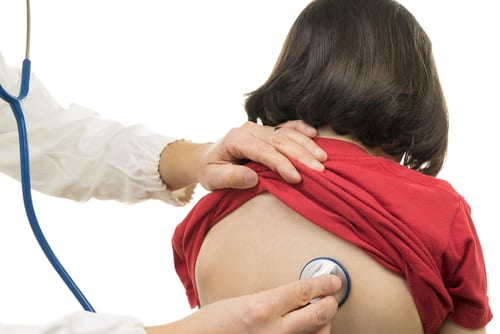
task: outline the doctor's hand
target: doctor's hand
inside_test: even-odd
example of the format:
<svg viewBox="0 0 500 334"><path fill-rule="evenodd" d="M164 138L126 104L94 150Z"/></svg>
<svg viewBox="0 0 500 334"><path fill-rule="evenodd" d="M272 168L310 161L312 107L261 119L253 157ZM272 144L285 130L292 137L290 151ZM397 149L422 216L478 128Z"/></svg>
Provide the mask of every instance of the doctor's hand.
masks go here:
<svg viewBox="0 0 500 334"><path fill-rule="evenodd" d="M240 164L246 161L251 160L262 164L277 172L288 182L297 183L301 182L301 177L289 159L295 160L313 169L320 171L324 170L322 163L327 157L325 152L311 139L317 135L317 130L301 121L289 121L275 128L268 126L259 125L253 122L247 122L240 127L230 130L222 139L215 143L199 144L183 141L177 141L168 145L161 155L159 171L163 180L172 191L194 183L200 183L205 189L210 190L225 188L236 188L241 189L255 187L258 182L258 176L253 170Z"/></svg>
<svg viewBox="0 0 500 334"><path fill-rule="evenodd" d="M250 295L223 300L205 306L193 314L177 322L163 326L145 327L148 334L186 333L195 334L199 333L238 334L265 334L269 333L278 334L303 334L310 333L323 334L330 333L331 321L338 309L337 302L332 295L341 288L341 281L337 276L325 275L314 278L295 282L270 290ZM324 297L313 304L308 303L316 297Z"/></svg>

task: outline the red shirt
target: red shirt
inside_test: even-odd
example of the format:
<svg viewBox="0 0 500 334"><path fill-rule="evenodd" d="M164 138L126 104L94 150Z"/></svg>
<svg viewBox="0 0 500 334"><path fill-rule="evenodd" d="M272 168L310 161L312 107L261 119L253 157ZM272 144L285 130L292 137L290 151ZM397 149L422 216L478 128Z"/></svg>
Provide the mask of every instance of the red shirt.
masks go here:
<svg viewBox="0 0 500 334"><path fill-rule="evenodd" d="M185 287L191 306L198 305L194 271L196 259L205 235L211 227L242 204L262 192L268 192L313 223L361 248L382 265L403 277L408 283L426 333L435 333L447 316L465 328L482 328L492 319L487 294L487 281L482 249L471 218L470 209L465 200L445 181L416 172L388 159L372 156L356 145L335 139L317 138L316 142L328 153L329 159L325 164L326 170L320 173L296 164L304 180L298 185L289 185L276 173L261 165L254 163L248 164L259 173L259 183L257 187L247 190L221 190L212 192L200 200L176 230L173 237L174 260L177 272Z"/></svg>

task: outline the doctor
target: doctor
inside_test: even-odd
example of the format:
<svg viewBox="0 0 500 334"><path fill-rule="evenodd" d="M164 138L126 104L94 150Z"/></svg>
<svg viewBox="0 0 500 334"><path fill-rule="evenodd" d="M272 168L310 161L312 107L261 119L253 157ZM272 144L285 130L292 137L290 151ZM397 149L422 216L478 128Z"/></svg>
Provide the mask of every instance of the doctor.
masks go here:
<svg viewBox="0 0 500 334"><path fill-rule="evenodd" d="M46 194L84 202L92 198L117 200L128 204L150 199L158 199L179 207L188 203L198 182L208 190L228 187L237 188L253 187L258 183L257 175L249 169L237 163L244 159L258 161L277 171L287 182L298 183L302 179L287 158L295 159L312 168L321 171L327 155L310 140L317 132L301 122L290 122L282 125L280 130L249 123L232 130L218 142L200 144L157 134L143 125L125 126L115 121L101 118L93 111L75 104L62 108L37 78L32 74L30 93L24 103L25 115L30 145L31 182L33 188ZM78 312L70 314L45 326L8 326L0 324L0 334L105 333L150 333L308 333L325 331L337 308L337 303L331 295L340 288L340 280L335 277L322 277L315 279L297 282L261 293L218 302L174 323L146 328L140 320L126 316ZM19 180L19 152L16 123L8 104L0 100L0 172ZM6 65L0 53L0 82L7 91L16 92L20 81L19 70ZM328 296L313 304L302 307L316 296Z"/></svg>

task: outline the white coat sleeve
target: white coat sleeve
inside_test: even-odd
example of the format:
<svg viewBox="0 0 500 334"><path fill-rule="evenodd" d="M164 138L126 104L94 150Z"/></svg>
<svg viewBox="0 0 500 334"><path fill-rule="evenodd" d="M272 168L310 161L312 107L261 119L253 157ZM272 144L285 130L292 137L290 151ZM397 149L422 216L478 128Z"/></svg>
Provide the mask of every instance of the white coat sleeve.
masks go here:
<svg viewBox="0 0 500 334"><path fill-rule="evenodd" d="M69 314L60 319L46 325L37 326L35 325L5 325L0 322L0 334L146 334L143 324L138 320L131 317L115 315L95 313L80 311Z"/></svg>
<svg viewBox="0 0 500 334"><path fill-rule="evenodd" d="M48 195L66 198L82 202L92 198L117 200L126 203L133 203L149 199L159 199L178 206L185 204L191 198L193 187L182 189L173 193L167 190L159 175L158 168L160 155L165 146L176 139L154 133L144 125L125 126L115 121L101 118L97 113L77 104L73 104L66 108L60 106L34 74L32 74L29 95L23 103L29 145L31 182L32 188ZM15 118L8 104L0 99L0 172L19 180L20 172L18 136ZM7 66L0 53L0 82L9 93L17 95L20 81L20 70Z"/></svg>

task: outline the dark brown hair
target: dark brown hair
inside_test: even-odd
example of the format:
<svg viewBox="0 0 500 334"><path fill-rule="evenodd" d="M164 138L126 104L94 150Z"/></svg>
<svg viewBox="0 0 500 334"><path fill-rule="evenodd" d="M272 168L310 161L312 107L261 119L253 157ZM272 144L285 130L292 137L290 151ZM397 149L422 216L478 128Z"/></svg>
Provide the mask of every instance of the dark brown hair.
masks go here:
<svg viewBox="0 0 500 334"><path fill-rule="evenodd" d="M275 125L290 120L300 119L313 126L329 125L336 133L353 135L368 147L380 147L390 155L404 157L403 165L434 177L442 168L446 154L448 137L448 117L446 104L434 62L430 40L413 15L397 2L390 0L315 0L306 7L296 20L290 30L272 74L262 86L247 96L245 105L249 120L255 121L259 119L266 125Z"/></svg>

